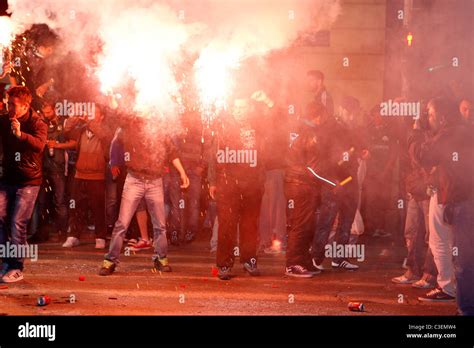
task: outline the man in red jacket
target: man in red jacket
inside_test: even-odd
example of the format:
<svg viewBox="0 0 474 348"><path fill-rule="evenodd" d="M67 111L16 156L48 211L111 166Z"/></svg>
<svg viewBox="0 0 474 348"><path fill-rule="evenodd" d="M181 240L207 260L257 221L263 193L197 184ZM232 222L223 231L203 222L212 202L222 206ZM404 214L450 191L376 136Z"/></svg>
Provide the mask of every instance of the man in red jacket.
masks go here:
<svg viewBox="0 0 474 348"><path fill-rule="evenodd" d="M91 209L94 220L96 239L95 249L105 249L106 239L105 208L105 179L110 143L113 136L113 132L108 123L104 107L95 104L93 119L89 120L88 116L84 117L74 117L67 121L65 128L66 137L68 137L75 142L77 150L77 156L76 169L72 192L72 198L75 203L74 208L70 209L70 214L69 223L70 229L68 237L62 247L68 248L77 247L80 243L79 239L83 223L86 219L87 206Z"/></svg>
<svg viewBox="0 0 474 348"><path fill-rule="evenodd" d="M22 85L11 88L7 93L8 97L8 114L0 115L0 137L2 142L4 154L4 176L0 182L0 245L5 246L3 250L11 250L12 247L21 250L26 250L22 246L26 245L27 226L32 214L42 180L42 166L43 152L47 137L47 126L41 119L30 107L32 96L28 89ZM13 257L4 257L0 274L2 281L8 283L23 280L23 255L17 255ZM9 219L11 226L11 234L9 243L6 224ZM6 210L10 206L14 208Z"/></svg>

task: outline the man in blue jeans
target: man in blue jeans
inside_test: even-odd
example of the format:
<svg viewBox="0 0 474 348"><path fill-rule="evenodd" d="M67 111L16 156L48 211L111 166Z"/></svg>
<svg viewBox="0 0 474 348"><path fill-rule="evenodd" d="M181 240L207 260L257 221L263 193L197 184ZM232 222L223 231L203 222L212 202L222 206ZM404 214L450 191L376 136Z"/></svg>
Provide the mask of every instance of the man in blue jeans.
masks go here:
<svg viewBox="0 0 474 348"><path fill-rule="evenodd" d="M47 134L47 126L35 112L30 107L33 96L25 86L17 86L12 88L7 92L8 98L8 114L0 115L0 133L4 154L4 176L0 183L0 245L6 245L9 239L7 225L7 221L10 221L10 246L5 248L18 247L26 245L27 225L31 217L42 179L42 169L43 151L46 144ZM3 282L9 283L23 280L23 254L16 257L10 257L4 258L0 275Z"/></svg>
<svg viewBox="0 0 474 348"><path fill-rule="evenodd" d="M180 174L182 183L181 187L186 189L189 185L189 180L178 157L178 152L170 137L164 134L159 127L153 128L157 131L150 131L152 125L144 118L136 117L123 125L120 140L124 143L125 159L128 173L125 182L121 200L119 216L113 229L109 252L105 256L99 275L106 276L112 274L115 270L123 244L124 236L141 200L144 198L152 221L154 236L154 252L153 259L155 269L162 272L171 272L167 256L168 246L165 223L165 215L163 181L164 167L170 160Z"/></svg>

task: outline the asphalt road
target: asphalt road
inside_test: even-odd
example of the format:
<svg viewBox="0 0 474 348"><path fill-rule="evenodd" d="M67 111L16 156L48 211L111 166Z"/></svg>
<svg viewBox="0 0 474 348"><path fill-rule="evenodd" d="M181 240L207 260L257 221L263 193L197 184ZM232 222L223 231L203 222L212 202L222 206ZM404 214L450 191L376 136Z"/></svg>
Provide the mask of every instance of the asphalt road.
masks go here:
<svg viewBox="0 0 474 348"><path fill-rule="evenodd" d="M456 303L430 304L419 302L416 298L426 291L391 283L390 279L403 273L400 262L403 258L403 248L392 248L389 256L379 256L381 249L380 242L366 248L366 260L360 263L360 270L353 272L330 269L311 279L295 279L284 276L284 255L273 256L262 255L258 262L263 276L253 278L245 274L241 267L234 267L235 278L230 281L222 281L213 275L214 258L207 249L207 243L200 242L182 247L171 247L169 255L173 273L154 273L151 258L152 251L144 251L123 257L114 275L103 277L97 275L105 251L96 251L92 241L73 249L63 249L59 243L40 244L38 261L27 261L23 281L12 284L0 284L0 315L354 315L358 316L373 315L456 315ZM350 312L347 307L349 301L364 302L366 312ZM43 308L36 305L39 295L48 295L52 302Z"/></svg>

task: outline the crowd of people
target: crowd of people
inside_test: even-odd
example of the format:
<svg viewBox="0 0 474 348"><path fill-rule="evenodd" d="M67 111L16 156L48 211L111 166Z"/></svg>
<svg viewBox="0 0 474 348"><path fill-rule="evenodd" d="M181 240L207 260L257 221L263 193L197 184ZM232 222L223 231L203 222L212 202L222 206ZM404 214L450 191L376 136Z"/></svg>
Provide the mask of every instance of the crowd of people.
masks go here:
<svg viewBox="0 0 474 348"><path fill-rule="evenodd" d="M68 116L58 114L57 103L62 100L60 87L47 72L47 59L54 54L55 38L37 41L31 56L28 74L5 64L2 72L11 76L0 118L3 174L0 183L0 244L21 245L44 242L59 235L64 249L80 246L81 234L87 228L95 231L95 249L108 249L99 271L103 277L114 273L125 243L136 251L153 248L153 265L160 272L172 272L167 246L191 243L203 232L210 241L210 251L215 253L219 279L230 280L236 257L250 276L259 276L258 258L260 254L286 254L286 276L310 278L326 270L327 247L331 240L342 246L357 243L357 225L364 221L366 234L373 238L385 238L396 232L386 215L398 205L392 194L393 182L400 182L400 194L406 204L404 230L407 251L406 272L391 281L429 290L420 301L457 301L461 314L474 314L474 220L472 122L471 101L444 95L434 97L423 106L421 115L395 123L392 118L382 116L378 105L366 114L356 97L345 96L336 110L322 71L312 70L305 76L312 98L299 115L288 114L288 108L267 92L235 93L229 105L211 124L204 124L198 110L189 109L180 114L181 133L167 134L156 117L122 112L118 102L111 97L93 105L92 114ZM14 282L23 279L24 258L10 257L2 260L2 282ZM331 257L330 267L351 271L360 267L348 254Z"/></svg>

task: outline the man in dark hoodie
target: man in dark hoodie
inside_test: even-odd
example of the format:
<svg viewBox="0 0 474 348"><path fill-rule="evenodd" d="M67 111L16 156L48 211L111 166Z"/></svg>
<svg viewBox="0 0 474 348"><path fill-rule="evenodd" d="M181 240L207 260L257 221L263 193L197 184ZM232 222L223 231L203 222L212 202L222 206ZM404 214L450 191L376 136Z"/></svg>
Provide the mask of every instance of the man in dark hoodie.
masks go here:
<svg viewBox="0 0 474 348"><path fill-rule="evenodd" d="M363 145L363 141L345 124L337 120L326 112L324 107L317 120L317 133L320 140L322 157L320 173L333 182L336 186L324 184L321 190L321 206L312 248L313 257L312 262L314 267L323 270L322 263L326 255L328 238L337 215L339 215L336 237L336 245L338 249L342 247L346 250L345 246L349 243L351 227L354 219L358 203L358 185L357 181L358 161L359 157L363 159L367 158L368 152ZM342 257L332 257L332 267L348 270L357 270L358 266L347 261L352 255L346 255ZM336 252L334 249L332 255L335 256Z"/></svg>
<svg viewBox="0 0 474 348"><path fill-rule="evenodd" d="M409 148L412 155L422 166L427 167L437 166L438 178L438 184L436 195L438 205L445 205L444 221L451 225L453 238L452 248L446 252L447 256L454 256L455 273L457 284L456 297L460 313L464 315L474 315L474 264L474 186L472 176L474 169L474 149L471 129L463 123L454 103L446 98L437 98L430 101L428 105L428 111L430 128L435 132L434 136L426 141L418 130L419 124L415 124L415 129L409 141ZM453 296L444 292L442 288L436 288L418 299L426 301L441 301L452 300ZM440 257L435 254L442 245L433 245L433 241L448 245L450 244L448 240L443 240L441 235L431 239L431 234L437 234L436 230L430 231L430 243L439 273L444 272L440 263ZM452 254L448 252L452 250Z"/></svg>
<svg viewBox="0 0 474 348"><path fill-rule="evenodd" d="M222 280L230 280L235 257L240 254L240 261L243 265L244 270L252 276L258 276L257 259L258 219L263 191L264 178L262 157L263 151L263 129L253 110L253 106L249 98L244 96L234 98L232 113L222 115L213 140L208 176L211 198L216 199L217 203L219 228L218 233L217 259L218 277ZM237 254L235 247L237 228L239 226L239 251ZM262 97L266 102L268 106L273 105L267 98Z"/></svg>
<svg viewBox="0 0 474 348"><path fill-rule="evenodd" d="M11 229L10 244L17 247L26 245L27 231L27 226L32 214L42 180L42 169L43 151L46 144L47 134L47 126L35 112L30 108L32 96L28 89L23 86L11 87L8 93L8 114L0 115L0 133L4 154L4 176L0 182L0 245L6 245L8 239L6 222L10 219ZM22 273L24 260L20 255L19 257L4 258L1 274L3 282L15 282L23 279ZM12 206L12 210L7 209Z"/></svg>

